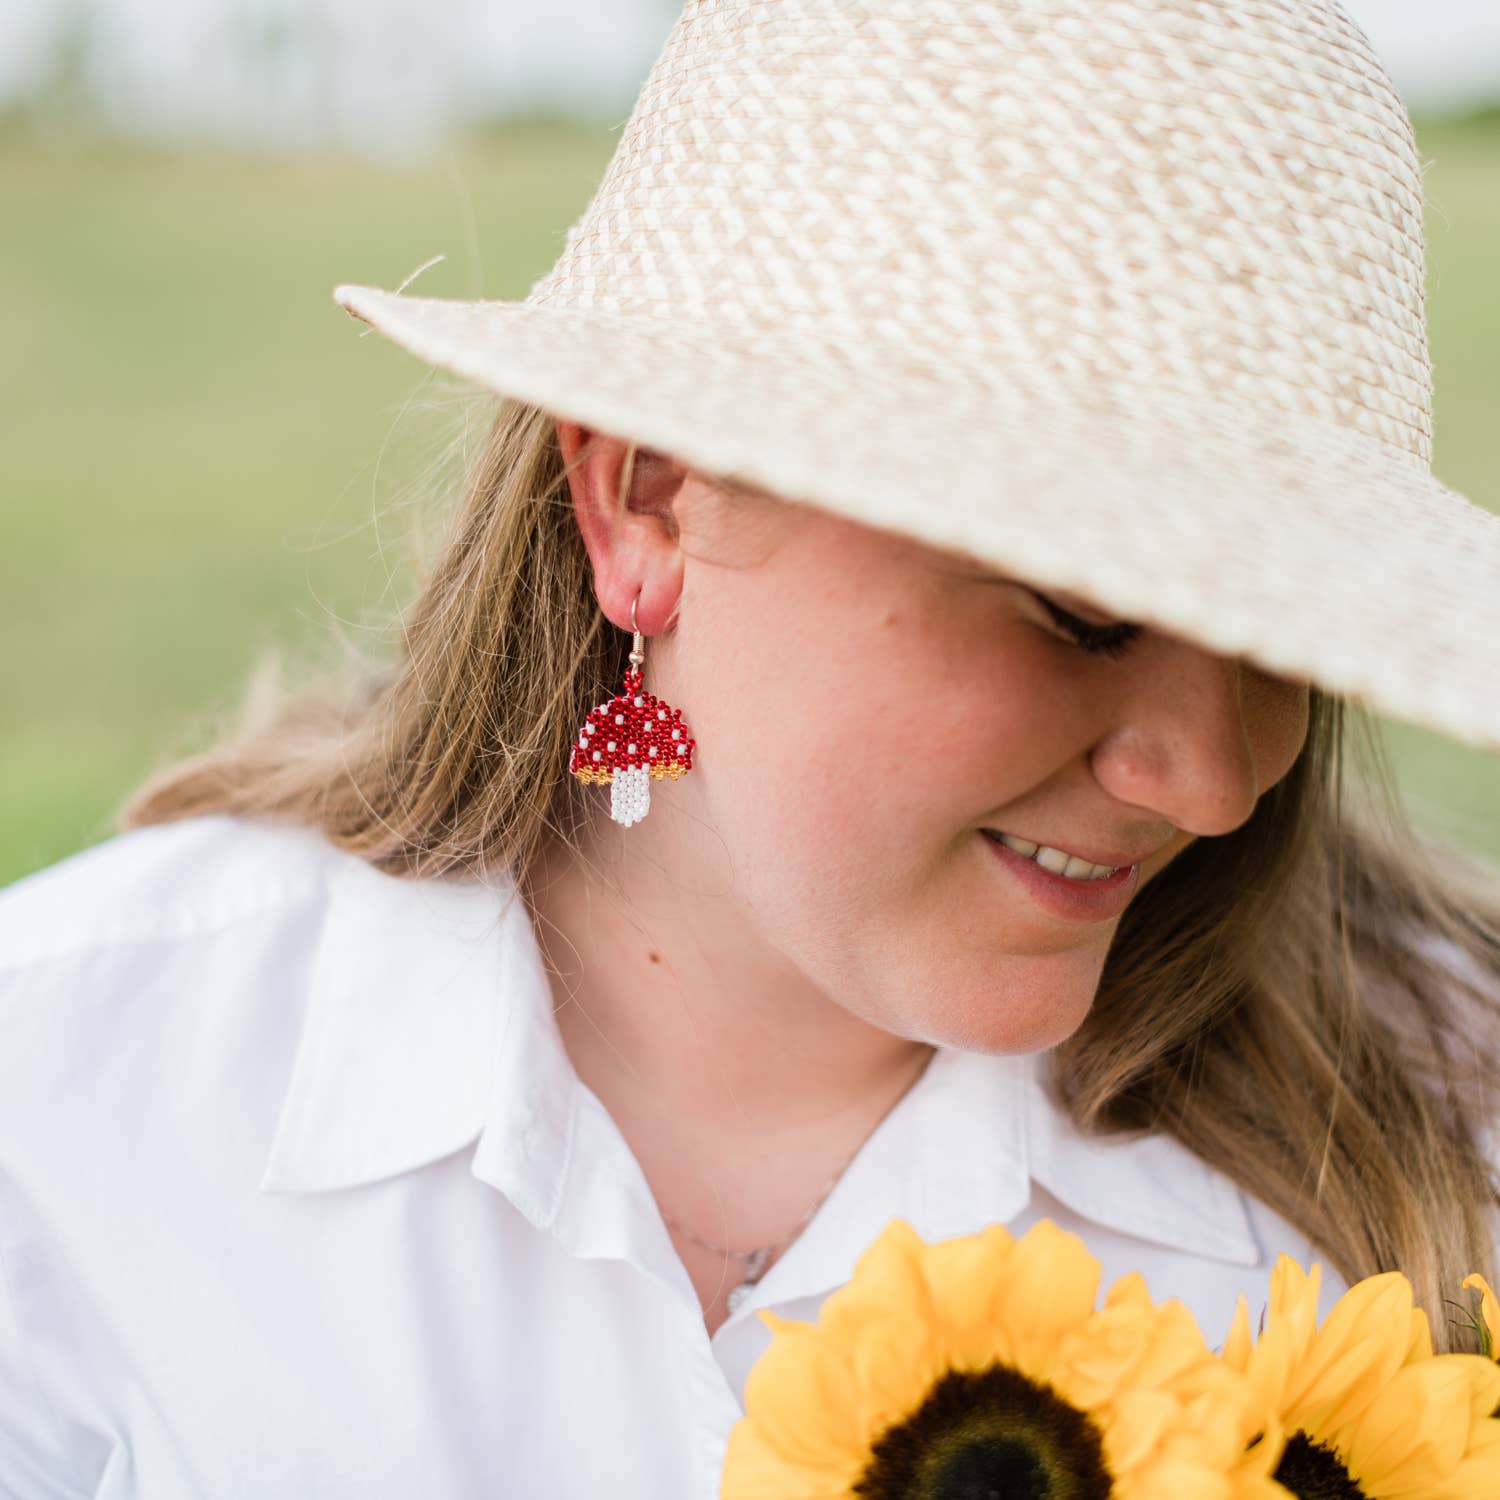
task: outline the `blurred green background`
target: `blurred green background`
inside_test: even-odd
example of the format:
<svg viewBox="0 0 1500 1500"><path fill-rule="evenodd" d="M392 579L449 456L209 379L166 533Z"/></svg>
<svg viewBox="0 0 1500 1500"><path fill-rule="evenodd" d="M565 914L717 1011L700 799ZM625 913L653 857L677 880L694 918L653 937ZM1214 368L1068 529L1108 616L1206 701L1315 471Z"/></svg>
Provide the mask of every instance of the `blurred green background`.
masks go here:
<svg viewBox="0 0 1500 1500"><path fill-rule="evenodd" d="M347 316L329 297L340 280L394 287L432 255L446 255L410 288L432 296L520 298L552 263L614 149L617 130L538 117L471 133L434 163L401 167L328 154L293 158L109 144L44 143L15 127L0 131L6 227L0 238L0 499L6 528L0 558L0 884L110 836L114 807L153 766L201 746L199 726L237 700L254 658L268 642L325 653L330 634L407 596L404 497L433 457L443 424L422 407L432 378L424 365ZM1427 170L1431 339L1437 374L1437 472L1448 484L1500 511L1500 111L1417 123ZM1469 750L1405 725L1382 725L1414 821L1500 863L1500 756Z"/></svg>

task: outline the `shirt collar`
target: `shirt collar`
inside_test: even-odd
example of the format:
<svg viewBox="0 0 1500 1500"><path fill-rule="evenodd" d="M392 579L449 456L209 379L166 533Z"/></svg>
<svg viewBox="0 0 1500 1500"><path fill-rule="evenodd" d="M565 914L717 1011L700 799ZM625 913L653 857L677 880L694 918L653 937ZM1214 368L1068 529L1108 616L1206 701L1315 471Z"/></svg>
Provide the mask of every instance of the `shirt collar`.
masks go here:
<svg viewBox="0 0 1500 1500"><path fill-rule="evenodd" d="M610 1129L601 1107L576 1074L556 1028L548 979L529 914L508 872L492 884L471 878L403 879L344 855L331 870L328 906L312 966L308 1014L260 1186L265 1192L316 1192L360 1186L417 1168L477 1143L470 1168L544 1230L573 1222L580 1238L596 1233L564 1201L590 1188L640 1196L644 1177L629 1181L574 1145L581 1131ZM817 1215L839 1229L818 1239L818 1254L778 1261L765 1280L800 1260L799 1278L846 1280L858 1253L894 1215L905 1217L927 1239L939 1238L1010 1220L1027 1202L1032 1178L1084 1218L1147 1241L1247 1266L1260 1260L1242 1196L1236 1186L1167 1135L1096 1139L1080 1134L1051 1094L1049 1053L1004 1058L940 1047L923 1075L870 1136ZM630 1234L646 1233L639 1207Z"/></svg>
<svg viewBox="0 0 1500 1500"><path fill-rule="evenodd" d="M499 999L527 995L525 987L508 982L518 937L496 891L476 881L408 880L385 874L357 857L340 853L328 876L327 904L308 979L308 1010L260 1187L265 1192L317 1192L362 1185L428 1164L473 1140L483 1126L491 1096L492 1060L503 1018L515 1011Z"/></svg>

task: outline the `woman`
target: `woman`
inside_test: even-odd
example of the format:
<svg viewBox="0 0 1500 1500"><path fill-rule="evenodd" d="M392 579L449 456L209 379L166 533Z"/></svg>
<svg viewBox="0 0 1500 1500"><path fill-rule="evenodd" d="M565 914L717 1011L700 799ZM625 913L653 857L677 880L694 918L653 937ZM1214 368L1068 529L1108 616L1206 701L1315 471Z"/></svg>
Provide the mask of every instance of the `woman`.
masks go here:
<svg viewBox="0 0 1500 1500"><path fill-rule="evenodd" d="M713 1495L747 1370L766 1344L759 1308L809 1318L893 1215L930 1238L1050 1218L1082 1234L1112 1277L1132 1268L1191 1307L1213 1343L1280 1251L1325 1264L1324 1308L1351 1279L1396 1266L1411 1276L1439 1347L1463 1347L1443 1301L1495 1255L1487 1079L1500 1000L1500 901L1493 870L1419 841L1393 801L1346 799L1343 766L1375 707L1495 745L1500 527L1427 473L1431 386L1421 332L1420 183L1405 113L1361 35L1331 3L1089 6L970 0L961 7L705 0L685 8L561 261L522 304L458 304L341 286L338 300L394 339L502 397L392 663L347 686L256 706L223 745L154 777L121 812L122 836L15 886L0 905L6 959L0 1116L9 1297L0 1334L0 1477L21 1494ZM648 714L664 766L609 740L616 696Z"/></svg>

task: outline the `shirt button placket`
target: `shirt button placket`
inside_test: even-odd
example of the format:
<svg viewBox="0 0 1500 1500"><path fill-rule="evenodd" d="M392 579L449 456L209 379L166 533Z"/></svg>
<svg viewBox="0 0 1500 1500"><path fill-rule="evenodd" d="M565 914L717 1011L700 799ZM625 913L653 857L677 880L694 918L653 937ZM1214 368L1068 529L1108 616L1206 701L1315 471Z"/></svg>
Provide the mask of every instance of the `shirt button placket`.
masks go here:
<svg viewBox="0 0 1500 1500"><path fill-rule="evenodd" d="M710 1346L704 1342L692 1362L692 1388L695 1422L695 1468L697 1475L693 1500L719 1500L725 1451L730 1431L742 1416L742 1411L729 1386L726 1376L714 1357Z"/></svg>

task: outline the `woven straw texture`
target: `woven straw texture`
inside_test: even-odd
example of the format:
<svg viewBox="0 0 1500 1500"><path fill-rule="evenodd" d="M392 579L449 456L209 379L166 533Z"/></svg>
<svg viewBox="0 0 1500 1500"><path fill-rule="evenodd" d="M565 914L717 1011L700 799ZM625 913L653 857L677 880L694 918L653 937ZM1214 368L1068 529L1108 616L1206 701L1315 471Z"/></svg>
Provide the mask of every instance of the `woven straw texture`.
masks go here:
<svg viewBox="0 0 1500 1500"><path fill-rule="evenodd" d="M603 178L554 266L522 302L425 298L347 284L334 289L339 304L424 359L498 391L800 501L977 557L1044 587L1068 589L1110 611L1365 700L1372 707L1478 745L1500 748L1500 521L1431 477L1432 376L1425 338L1421 176L1406 110L1363 35L1335 4L1305 0L689 0L649 76Z"/></svg>

